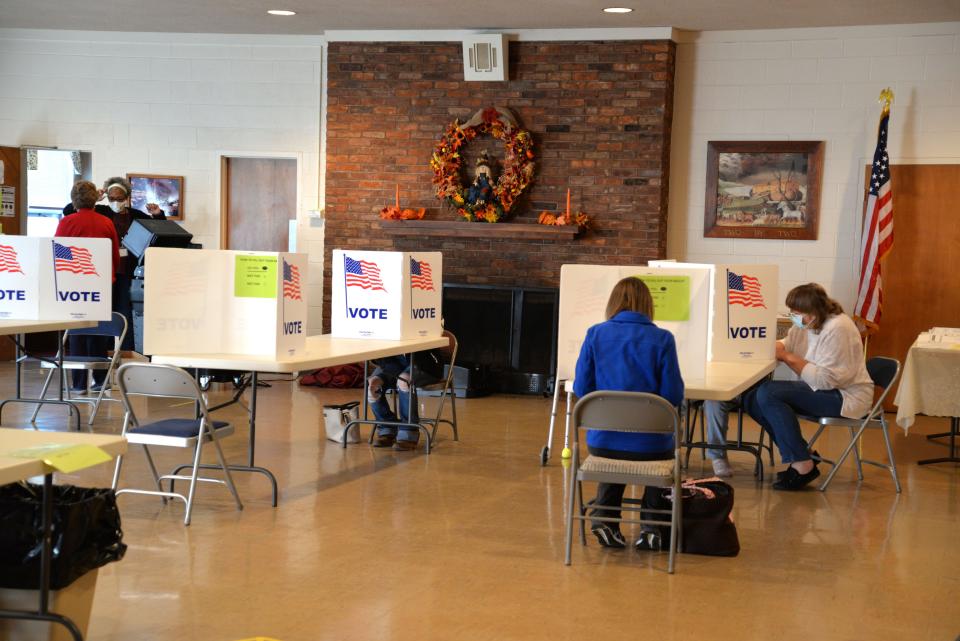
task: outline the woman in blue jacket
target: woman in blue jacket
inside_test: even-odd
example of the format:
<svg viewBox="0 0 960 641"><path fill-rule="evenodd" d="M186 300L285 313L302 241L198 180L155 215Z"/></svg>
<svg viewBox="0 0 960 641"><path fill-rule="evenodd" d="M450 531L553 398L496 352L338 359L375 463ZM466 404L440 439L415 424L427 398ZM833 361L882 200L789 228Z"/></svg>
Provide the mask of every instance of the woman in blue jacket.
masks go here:
<svg viewBox="0 0 960 641"><path fill-rule="evenodd" d="M677 407L682 401L684 390L673 334L653 324L653 301L646 284L638 278L628 277L618 282L611 293L606 310L607 321L594 326L588 330L576 365L574 391L578 398L596 390L647 392L659 395ZM588 430L587 443L590 454L606 458L633 460L673 459L675 446L673 434L645 434L596 430ZM604 547L625 548L625 541L617 523L593 521L590 529ZM621 506L625 488L623 484L600 483L595 503L608 506ZM621 511L614 509L593 511L594 516L618 518ZM645 547L640 539L636 546Z"/></svg>

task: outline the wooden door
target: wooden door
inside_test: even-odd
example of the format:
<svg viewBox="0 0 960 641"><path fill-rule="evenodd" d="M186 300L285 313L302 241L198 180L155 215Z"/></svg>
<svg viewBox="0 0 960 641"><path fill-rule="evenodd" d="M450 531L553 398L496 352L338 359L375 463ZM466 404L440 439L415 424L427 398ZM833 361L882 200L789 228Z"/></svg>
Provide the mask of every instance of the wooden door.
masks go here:
<svg viewBox="0 0 960 641"><path fill-rule="evenodd" d="M221 246L226 249L261 251L288 251L289 226L288 221L296 218L297 206L297 164L295 159L223 157L221 163Z"/></svg>
<svg viewBox="0 0 960 641"><path fill-rule="evenodd" d="M883 298L879 332L870 337L867 356L889 356L897 358L903 364L910 346L919 333L935 326L959 327L960 321L960 224L956 216L955 186L960 184L960 165L891 165L894 214L894 243L891 251L882 264ZM890 394L887 409L892 409L895 391Z"/></svg>

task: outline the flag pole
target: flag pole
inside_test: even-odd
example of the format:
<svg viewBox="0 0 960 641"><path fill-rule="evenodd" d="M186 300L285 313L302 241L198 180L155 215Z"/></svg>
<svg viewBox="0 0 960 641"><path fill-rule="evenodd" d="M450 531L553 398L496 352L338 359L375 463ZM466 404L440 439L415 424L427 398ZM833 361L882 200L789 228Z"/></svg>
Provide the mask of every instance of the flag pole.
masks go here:
<svg viewBox="0 0 960 641"><path fill-rule="evenodd" d="M344 314L345 318L349 318L349 314L348 311L349 307L348 302L348 290L346 280L346 269L347 271L346 262L347 258L344 252L343 256L344 260L344 288L345 294L344 307Z"/></svg>
<svg viewBox="0 0 960 641"><path fill-rule="evenodd" d="M727 294L726 298L727 316L727 328L728 330L726 338L729 339L731 338L730 325L730 306L729 299L730 277L730 272L729 268L725 268L726 274L726 288Z"/></svg>
<svg viewBox="0 0 960 641"><path fill-rule="evenodd" d="M51 240L53 253L52 252L53 264L53 272L55 284L55 296L58 297L59 295L59 291L57 279L56 258L56 243L53 239Z"/></svg>

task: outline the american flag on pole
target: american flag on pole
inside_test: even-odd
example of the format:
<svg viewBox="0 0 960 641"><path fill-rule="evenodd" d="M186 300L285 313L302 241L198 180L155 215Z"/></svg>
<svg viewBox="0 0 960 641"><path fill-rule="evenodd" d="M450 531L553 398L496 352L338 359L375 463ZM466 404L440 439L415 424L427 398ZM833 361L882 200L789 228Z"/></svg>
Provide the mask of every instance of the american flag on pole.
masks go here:
<svg viewBox="0 0 960 641"><path fill-rule="evenodd" d="M355 286L374 291L378 290L382 291L386 291L381 279L379 268L375 262L361 260L357 260L344 256L345 264L345 279L347 287Z"/></svg>
<svg viewBox="0 0 960 641"><path fill-rule="evenodd" d="M17 259L17 255L16 251L12 246L0 245L0 272L20 273L23 274L22 269Z"/></svg>
<svg viewBox="0 0 960 641"><path fill-rule="evenodd" d="M728 270L727 274L728 286L728 303L746 307L761 308L766 308L762 295L760 285L760 281L756 278L745 274L739 275L734 272Z"/></svg>
<svg viewBox="0 0 960 641"><path fill-rule="evenodd" d="M882 305L881 261L891 249L893 242L893 212L889 160L886 148L888 135L889 102L882 111L879 124L877 144L872 164L868 196L861 243L861 262L857 302L854 308L854 317L860 321L870 330L878 329Z"/></svg>
<svg viewBox="0 0 960 641"><path fill-rule="evenodd" d="M435 291L432 280L432 270L429 264L425 261L419 261L411 257L410 261L411 277L411 287L427 291Z"/></svg>
<svg viewBox="0 0 960 641"><path fill-rule="evenodd" d="M84 248L64 245L54 242L54 261L55 271L65 271L77 274L98 275L92 262L90 251Z"/></svg>
<svg viewBox="0 0 960 641"><path fill-rule="evenodd" d="M302 300L301 291L300 277L298 268L294 265L289 263L283 259L283 297L293 300Z"/></svg>

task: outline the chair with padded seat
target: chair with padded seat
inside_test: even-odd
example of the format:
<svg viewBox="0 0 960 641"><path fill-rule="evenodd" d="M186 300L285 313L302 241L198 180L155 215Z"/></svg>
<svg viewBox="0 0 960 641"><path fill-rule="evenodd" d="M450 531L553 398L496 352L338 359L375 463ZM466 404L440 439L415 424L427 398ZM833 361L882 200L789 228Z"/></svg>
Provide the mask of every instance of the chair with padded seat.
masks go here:
<svg viewBox="0 0 960 641"><path fill-rule="evenodd" d="M900 374L900 364L897 359L886 357L871 357L866 364L866 369L875 386L880 389L880 394L870 411L864 417L855 419L840 417L820 417L800 416L801 419L818 423L818 429L809 443L811 450L816 441L827 427L843 427L848 429L851 436L850 441L836 462L820 457L820 461L834 465L827 477L819 487L820 491L825 491L841 466L853 451L857 467L858 480L863 481L862 463L868 464L887 469L893 479L897 493L902 492L888 430L889 426L884 416L883 403ZM857 446L866 428L879 428L883 436L888 458L887 462L870 460L861 458Z"/></svg>
<svg viewBox="0 0 960 641"><path fill-rule="evenodd" d="M601 390L592 392L579 399L573 410L572 453L568 508L566 518L566 547L565 564L570 566L574 520L579 520L581 544L586 545L585 520L663 526L664 521L644 518L646 513L659 514L670 514L670 534L668 572L673 573L676 553L681 536L680 501L673 501L671 510L644 508L640 519L588 516L582 497L582 485L584 481L673 488L673 496L681 496L681 448L679 416L676 409L666 399L654 394L635 392ZM674 437L674 455L672 459L638 461L611 459L590 455L580 463L580 431L589 429L641 433L671 433ZM608 506L591 503L590 508L611 508L627 512L641 512L640 500L624 498L622 506Z"/></svg>
<svg viewBox="0 0 960 641"><path fill-rule="evenodd" d="M226 485L232 494L238 510L243 507L221 448L219 441L233 433L233 427L227 422L211 420L205 398L197 382L187 371L174 366L143 363L129 363L120 367L117 374L118 386L125 411L122 433L130 444L141 444L157 489L124 488L117 490L124 456L117 457L112 486L117 495L128 493L160 496L165 504L171 498L185 501L184 525L190 524L197 482L206 482ZM133 407L132 397L166 398L192 401L186 404L194 415L189 418L167 418L146 422L139 419ZM192 448L193 454L189 475L171 474L159 475L150 452L149 446L159 446L179 448ZM207 442L212 444L224 478L200 477L198 473L201 463L203 447ZM187 496L174 491L173 483L177 480L190 481ZM161 483L165 480L170 481L170 489L165 492Z"/></svg>
<svg viewBox="0 0 960 641"><path fill-rule="evenodd" d="M67 371L83 370L86 374L86 397L77 397L70 394L70 385L64 385L65 399L75 403L79 402L92 404L92 408L88 421L88 426L93 424L103 401L120 401L105 394L112 390L112 376L121 359L121 346L128 329L126 318L121 313L111 312L111 320L99 322L95 327L66 330L60 349L64 351L71 336L99 336L113 338L113 356L72 355L68 354L63 356L63 370L60 374L64 383ZM45 398L53 376L58 369L57 360L40 360L41 368L49 370L41 390L40 399ZM105 371L105 378L103 383L95 397L91 397L90 378L93 371ZM35 423L41 407L37 405L31 417L31 423Z"/></svg>

